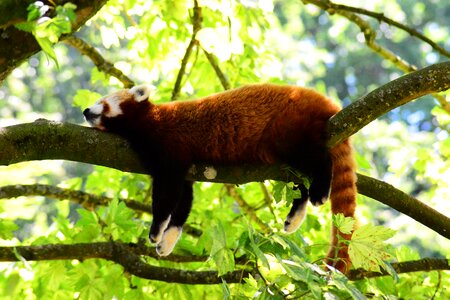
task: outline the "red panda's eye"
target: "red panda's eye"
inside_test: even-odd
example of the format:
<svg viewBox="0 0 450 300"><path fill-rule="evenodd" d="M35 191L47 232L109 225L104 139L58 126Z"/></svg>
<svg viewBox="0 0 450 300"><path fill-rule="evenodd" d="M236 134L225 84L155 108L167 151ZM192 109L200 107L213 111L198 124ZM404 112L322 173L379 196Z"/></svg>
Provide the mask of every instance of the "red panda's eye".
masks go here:
<svg viewBox="0 0 450 300"><path fill-rule="evenodd" d="M103 114L107 114L110 110L110 105L106 102L104 102L103 105Z"/></svg>

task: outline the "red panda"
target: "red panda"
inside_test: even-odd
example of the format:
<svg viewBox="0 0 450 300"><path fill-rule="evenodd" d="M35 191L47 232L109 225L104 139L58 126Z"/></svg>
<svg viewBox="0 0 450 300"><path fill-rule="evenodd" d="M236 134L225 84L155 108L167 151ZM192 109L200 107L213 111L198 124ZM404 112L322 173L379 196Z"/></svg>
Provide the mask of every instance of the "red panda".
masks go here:
<svg viewBox="0 0 450 300"><path fill-rule="evenodd" d="M294 86L266 84L245 86L196 100L173 102L157 105L149 101L152 87L144 85L118 91L101 99L83 112L86 119L93 127L118 134L128 140L153 179L153 221L149 235L150 240L155 243L158 254L164 256L171 253L180 235L191 208L193 195L192 182L184 180L191 165L200 163L215 165L266 164L284 163L311 177L312 181L308 190L298 182L302 197L295 200L285 222L285 232L294 232L303 220L308 199L315 205L322 205L330 195L332 214L342 213L346 216L354 216L356 203L355 166L351 146L348 140L331 149L326 148L326 124L329 118L340 110L331 100L313 90ZM350 239L351 235L343 235L333 228L332 245L328 254L327 263L344 272L348 270L350 263L346 245L338 242L336 235L340 234L344 239Z"/></svg>

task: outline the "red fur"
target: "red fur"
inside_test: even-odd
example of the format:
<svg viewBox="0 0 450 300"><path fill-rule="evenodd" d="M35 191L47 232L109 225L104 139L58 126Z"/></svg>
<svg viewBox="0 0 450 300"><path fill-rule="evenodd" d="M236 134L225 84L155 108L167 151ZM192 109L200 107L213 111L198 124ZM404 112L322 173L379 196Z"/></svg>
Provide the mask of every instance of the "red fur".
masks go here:
<svg viewBox="0 0 450 300"><path fill-rule="evenodd" d="M121 105L127 126L126 131L136 131L139 138L151 140L150 145L161 145L168 157L185 167L195 163L228 164L253 163L260 164L272 164L283 161L285 156L294 152L300 156L313 153L315 149L325 149L325 130L328 119L340 109L324 96L312 90L293 86L263 84L247 86L191 101L154 105L148 102L140 103L132 101L132 94L125 92L115 93L125 100ZM355 166L350 143L348 140L330 150L333 166L333 176L331 192L331 206L333 214L342 213L346 216L354 216L356 203ZM337 231L333 228L332 246L329 252L327 262L343 272L347 271L350 266L346 245L338 245L336 237ZM350 239L351 235L344 235L344 239ZM141 116L138 111L148 111Z"/></svg>

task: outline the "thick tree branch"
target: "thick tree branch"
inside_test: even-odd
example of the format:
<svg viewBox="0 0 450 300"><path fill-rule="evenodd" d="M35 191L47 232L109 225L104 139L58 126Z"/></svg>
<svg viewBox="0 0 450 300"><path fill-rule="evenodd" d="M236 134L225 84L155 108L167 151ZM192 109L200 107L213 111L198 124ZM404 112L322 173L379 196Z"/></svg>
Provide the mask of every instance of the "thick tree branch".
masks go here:
<svg viewBox="0 0 450 300"><path fill-rule="evenodd" d="M27 32L21 31L12 25L21 21L26 17L27 8L28 4L35 1L12 1L8 0L4 4L2 0L1 9L7 9L2 12L8 11L13 13L2 15L0 26L3 30L0 36L0 82L2 81L27 58L41 50L33 35ZM65 0L57 2L60 5L70 2L76 5L76 20L72 27L74 32L88 20L97 13L97 12L106 2L106 0L98 0L94 1L88 0Z"/></svg>
<svg viewBox="0 0 450 300"><path fill-rule="evenodd" d="M127 142L118 136L93 129L72 124L65 124L38 120L37 122L12 126L0 129L0 165L7 165L24 161L50 159L63 159L101 165L124 171L139 173L146 173ZM415 204L404 207L404 200L385 196L394 194L399 195L405 194L386 184L374 184L369 177L359 175L357 184L359 193L366 195L391 206L421 223L427 222L427 226L444 236L450 239L450 219L436 212L427 206ZM221 167L217 165L217 177L210 179L206 178L204 172L206 165L199 165L191 168L188 179L198 181L206 181L237 184L255 181L263 181L267 179L286 181L294 181L294 177L285 166L257 166L249 165ZM374 185L379 189L378 193L373 192ZM431 217L422 220L424 214ZM430 219L436 219L435 222L430 223Z"/></svg>
<svg viewBox="0 0 450 300"><path fill-rule="evenodd" d="M380 87L354 102L331 118L328 123L328 146L333 147L346 139L377 118L393 109L424 95L437 92L444 91L450 88L450 61L435 64L420 70L407 74Z"/></svg>
<svg viewBox="0 0 450 300"><path fill-rule="evenodd" d="M63 42L73 47L79 51L83 55L88 56L98 69L106 74L117 78L123 84L124 88L130 88L135 85L133 81L129 78L120 70L114 67L112 63L104 59L102 55L92 46L87 43L83 40L77 37L73 36L69 36L63 40Z"/></svg>
<svg viewBox="0 0 450 300"><path fill-rule="evenodd" d="M255 275L255 270L238 270L225 275L221 277L214 271L188 271L177 269L153 266L145 261L141 256L147 256L155 258L157 255L154 250L140 245L132 244L126 244L118 242L99 242L97 243L61 244L53 244L33 246L0 247L0 262L29 261L66 260L104 259L112 261L123 266L125 271L136 276L146 279L189 284L221 284L223 279L228 283L239 283L250 274ZM427 271L450 270L450 264L448 259L430 259L428 258L415 261L410 261L391 264L393 268L398 274L422 271ZM351 270L348 276L350 280L360 280L365 278L369 278L390 275L385 271L378 273L360 269L356 270ZM205 261L207 257L189 257L177 256L178 260L174 259L169 260L184 263ZM247 264L246 259L236 261L241 264ZM157 259L166 259L158 256Z"/></svg>
<svg viewBox="0 0 450 300"><path fill-rule="evenodd" d="M146 279L177 283L192 284L221 284L223 279L228 283L239 283L252 273L246 270L238 270L219 277L217 272L213 271L190 271L161 267L157 267L145 262L140 256L149 253L142 253L139 248L132 245L114 242L104 242L102 243L93 243L66 245L62 244L52 245L30 246L4 247L0 247L0 262L13 261L20 261L24 259L28 261L53 260L94 259L93 258L110 260L123 266L124 270L133 275Z"/></svg>
<svg viewBox="0 0 450 300"><path fill-rule="evenodd" d="M13 126L0 129L0 165L7 165L23 161L49 159L62 159L90 163L138 173L146 173L135 156L128 143L120 137L93 129L70 124L63 124L39 120L33 123ZM450 62L433 65L420 71L411 73L399 78L372 92L343 110L330 119L328 129L330 139L328 145L331 147L345 139L382 114L411 100L428 93L445 90L450 87ZM293 181L292 175L281 166L250 166L220 167L217 177L212 181L204 176L204 166L197 166L191 169L189 178L198 181L208 181L232 183L240 183L270 179L285 181ZM444 223L442 227L426 224L435 231L448 238L450 233L450 222L443 216ZM358 188L360 193L372 195L364 183L365 178L359 176ZM404 209L401 203L395 208L422 223L415 215L411 216L409 208ZM434 211L429 214L436 216Z"/></svg>

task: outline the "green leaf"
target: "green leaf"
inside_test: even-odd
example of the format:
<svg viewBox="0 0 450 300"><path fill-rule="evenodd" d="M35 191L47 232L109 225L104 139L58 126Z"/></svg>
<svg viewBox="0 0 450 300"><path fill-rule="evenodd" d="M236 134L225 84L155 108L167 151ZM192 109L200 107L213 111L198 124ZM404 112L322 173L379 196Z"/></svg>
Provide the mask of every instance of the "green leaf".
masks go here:
<svg viewBox="0 0 450 300"><path fill-rule="evenodd" d="M354 231L351 241L349 241L349 254L355 268L363 268L371 271L380 272L380 267L385 265L384 261L392 257L392 255L387 252L387 247L385 240L389 239L395 234L394 230L380 226L364 225Z"/></svg>
<svg viewBox="0 0 450 300"><path fill-rule="evenodd" d="M15 24L15 27L20 30L31 33L35 30L36 26L36 23L34 22L23 22Z"/></svg>
<svg viewBox="0 0 450 300"><path fill-rule="evenodd" d="M48 5L44 5L44 3L40 1L37 1L29 5L27 9L28 13L27 17L27 21L32 21L36 20L44 15L50 8Z"/></svg>
<svg viewBox="0 0 450 300"><path fill-rule="evenodd" d="M220 276L233 271L235 267L234 255L232 251L227 247L226 238L226 234L223 227L220 222L216 227L213 228L213 238L210 256L215 263L216 264L219 275Z"/></svg>
<svg viewBox="0 0 450 300"><path fill-rule="evenodd" d="M335 226L336 226L338 230L345 234L349 234L353 231L355 222L354 218L350 217L345 217L342 213L338 213L340 214L333 215L333 222Z"/></svg>
<svg viewBox="0 0 450 300"><path fill-rule="evenodd" d="M49 38L45 37L39 37L35 35L36 40L42 49L55 63L58 68L59 68L59 66L56 55L52 47L53 45Z"/></svg>
<svg viewBox="0 0 450 300"><path fill-rule="evenodd" d="M0 222L0 238L3 239L12 239L14 236L13 232L19 228L13 221L7 220L2 219Z"/></svg>
<svg viewBox="0 0 450 300"><path fill-rule="evenodd" d="M73 99L73 106L77 106L83 108L85 108L91 105L101 98L102 96L99 94L86 89L79 89L81 90L77 90L77 92Z"/></svg>

